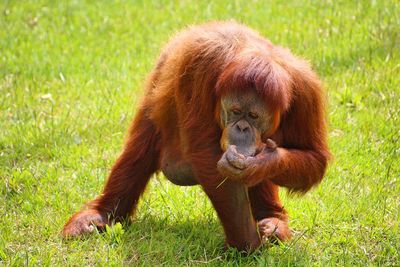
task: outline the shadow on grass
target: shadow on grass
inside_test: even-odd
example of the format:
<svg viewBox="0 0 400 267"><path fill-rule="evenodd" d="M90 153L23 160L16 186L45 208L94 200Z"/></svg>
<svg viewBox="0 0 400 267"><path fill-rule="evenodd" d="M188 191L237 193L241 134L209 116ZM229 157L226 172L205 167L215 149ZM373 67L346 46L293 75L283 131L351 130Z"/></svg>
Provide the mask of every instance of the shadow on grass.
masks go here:
<svg viewBox="0 0 400 267"><path fill-rule="evenodd" d="M286 244L266 244L256 251L250 254L241 252L231 248L226 249L224 242L225 236L218 220L210 219L195 220L191 218L178 220L175 218L161 218L148 215L132 221L127 221L123 222L123 231L120 243L116 244L124 250L130 250L135 255L141 255L142 260L146 262L160 262L172 264L181 263L210 264L218 266L222 263L230 265L259 265L282 264L286 265L301 262L305 263L310 261L311 257L308 253L305 248L298 245L295 237L293 241ZM107 243L111 245L116 241L107 233L103 233L102 235Z"/></svg>

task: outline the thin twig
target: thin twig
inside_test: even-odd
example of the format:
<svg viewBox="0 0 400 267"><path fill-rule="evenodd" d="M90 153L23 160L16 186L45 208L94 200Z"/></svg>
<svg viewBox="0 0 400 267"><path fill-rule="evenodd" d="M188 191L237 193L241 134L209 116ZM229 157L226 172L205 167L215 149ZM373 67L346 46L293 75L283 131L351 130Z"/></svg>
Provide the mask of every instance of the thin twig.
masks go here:
<svg viewBox="0 0 400 267"><path fill-rule="evenodd" d="M225 177L224 180L220 181L222 182L218 184L216 188L217 190L228 178L229 177Z"/></svg>

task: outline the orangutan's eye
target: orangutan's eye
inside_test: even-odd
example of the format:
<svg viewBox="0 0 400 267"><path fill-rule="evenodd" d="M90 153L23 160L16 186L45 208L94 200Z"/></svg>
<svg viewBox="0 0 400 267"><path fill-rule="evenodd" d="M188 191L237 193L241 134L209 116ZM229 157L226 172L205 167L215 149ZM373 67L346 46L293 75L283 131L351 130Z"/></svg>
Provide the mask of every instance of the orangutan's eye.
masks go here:
<svg viewBox="0 0 400 267"><path fill-rule="evenodd" d="M241 115L242 113L243 112L239 109L236 108L232 109L233 114L237 115Z"/></svg>
<svg viewBox="0 0 400 267"><path fill-rule="evenodd" d="M259 115L258 114L253 112L249 112L249 117L253 119L258 119L259 117Z"/></svg>

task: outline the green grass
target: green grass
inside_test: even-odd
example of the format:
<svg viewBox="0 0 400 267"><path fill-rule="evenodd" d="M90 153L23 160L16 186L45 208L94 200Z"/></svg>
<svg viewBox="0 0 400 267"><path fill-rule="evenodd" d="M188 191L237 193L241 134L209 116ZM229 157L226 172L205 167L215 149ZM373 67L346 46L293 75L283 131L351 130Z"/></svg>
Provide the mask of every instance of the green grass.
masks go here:
<svg viewBox="0 0 400 267"><path fill-rule="evenodd" d="M400 259L400 26L400 5L398 1L206 1L141 1L0 1L0 265L142 265L146 266L163 265L275 265L400 265ZM132 224L111 228L105 233L92 235L81 240L62 240L60 230L70 215L100 192L109 170L120 151L127 128L141 94L143 80L151 68L161 48L174 33L187 25L212 20L233 18L254 28L277 44L289 47L294 53L310 60L326 85L329 99L329 142L335 158L322 184L304 197L288 197L283 189L281 196L291 217L291 225L295 232L293 241L284 245L265 248L247 257L232 251L223 252L223 233L212 207L199 187L183 188L167 183L161 175L153 179L142 201Z"/></svg>

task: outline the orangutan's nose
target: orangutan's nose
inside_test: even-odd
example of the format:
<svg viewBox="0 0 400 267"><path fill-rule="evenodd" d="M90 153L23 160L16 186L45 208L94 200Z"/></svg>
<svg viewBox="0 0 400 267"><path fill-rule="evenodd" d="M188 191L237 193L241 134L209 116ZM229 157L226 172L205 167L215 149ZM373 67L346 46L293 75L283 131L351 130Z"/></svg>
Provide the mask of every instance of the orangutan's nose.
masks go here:
<svg viewBox="0 0 400 267"><path fill-rule="evenodd" d="M236 125L237 130L239 130L240 132L244 132L243 133L248 131L250 127L249 123L248 122L244 120L241 120L237 122Z"/></svg>

